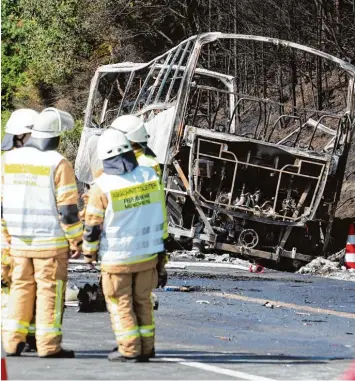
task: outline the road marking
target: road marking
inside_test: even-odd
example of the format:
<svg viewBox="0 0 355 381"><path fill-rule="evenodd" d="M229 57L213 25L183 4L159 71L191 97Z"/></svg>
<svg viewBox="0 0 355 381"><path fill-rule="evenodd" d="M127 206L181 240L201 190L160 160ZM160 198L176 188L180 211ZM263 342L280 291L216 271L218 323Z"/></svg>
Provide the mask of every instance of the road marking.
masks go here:
<svg viewBox="0 0 355 381"><path fill-rule="evenodd" d="M253 375L246 373L234 370L223 368L208 364L204 363L198 362L187 361L181 358L164 357L160 359L168 362L174 362L183 365L188 366L199 369L229 376L245 380L256 381L276 381L273 379Z"/></svg>
<svg viewBox="0 0 355 381"><path fill-rule="evenodd" d="M279 301L275 301L267 299L254 298L241 295L225 293L221 293L215 292L217 293L207 293L209 295L244 301L255 303L264 305L266 301L272 304L291 309L305 311L310 312L316 314L320 314L333 315L339 317L351 319L355 319L355 313L350 313L332 310L312 307L308 306L299 305L291 303L287 303Z"/></svg>

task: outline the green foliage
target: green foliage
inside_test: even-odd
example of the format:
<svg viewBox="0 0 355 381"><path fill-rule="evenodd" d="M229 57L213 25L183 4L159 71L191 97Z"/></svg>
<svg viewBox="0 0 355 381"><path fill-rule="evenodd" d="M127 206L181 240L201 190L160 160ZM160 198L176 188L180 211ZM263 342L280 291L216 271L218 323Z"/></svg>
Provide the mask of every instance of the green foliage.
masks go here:
<svg viewBox="0 0 355 381"><path fill-rule="evenodd" d="M11 113L11 112L7 110L3 110L2 112L1 110L1 139L2 139L5 132L5 127L6 123L10 117Z"/></svg>
<svg viewBox="0 0 355 381"><path fill-rule="evenodd" d="M23 19L18 1L1 0L2 26L1 62L2 86L2 110L11 107L14 93L16 89L24 83L28 78L28 74L26 71L30 58L31 54L27 47L25 42L27 37L30 33L31 27L31 22Z"/></svg>
<svg viewBox="0 0 355 381"><path fill-rule="evenodd" d="M63 1L43 0L31 1L33 0L20 0L21 7L25 18L31 20L32 30L26 40L27 45L32 54L31 64L29 65L31 74L35 82L53 85L65 83L79 66L83 58L87 57L90 51L87 39L86 24L82 22L80 15L82 8L85 6L82 1L72 0Z"/></svg>
<svg viewBox="0 0 355 381"><path fill-rule="evenodd" d="M83 122L79 120L75 121L75 125L73 130L65 133L61 137L61 139L59 148L59 152L65 157L74 165L75 160L80 141L81 133L83 126Z"/></svg>

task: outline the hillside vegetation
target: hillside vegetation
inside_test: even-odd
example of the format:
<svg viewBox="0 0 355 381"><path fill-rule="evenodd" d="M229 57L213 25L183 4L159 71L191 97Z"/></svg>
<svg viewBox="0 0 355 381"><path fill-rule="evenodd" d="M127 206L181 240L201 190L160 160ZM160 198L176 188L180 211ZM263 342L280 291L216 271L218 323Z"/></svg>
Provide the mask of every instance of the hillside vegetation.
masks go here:
<svg viewBox="0 0 355 381"><path fill-rule="evenodd" d="M145 61L168 49L189 36L211 30L262 35L280 38L312 46L349 60L355 60L355 0L244 0L157 0L153 1L103 0L2 0L2 110L23 106L38 108L54 105L68 110L80 119L85 106L90 79L97 65L122 61Z"/></svg>
<svg viewBox="0 0 355 381"><path fill-rule="evenodd" d="M86 105L91 76L99 65L124 61L144 62L165 51L189 36L209 31L263 35L293 41L320 49L353 63L355 62L355 0L159 0L19 0L2 0L2 126L12 110L19 107L29 107L39 110L45 107L54 106L71 112L77 121L75 131L66 136L62 145L64 151L73 161L80 134L80 125ZM351 181L353 169L351 165L346 178ZM348 211L346 199L343 208Z"/></svg>

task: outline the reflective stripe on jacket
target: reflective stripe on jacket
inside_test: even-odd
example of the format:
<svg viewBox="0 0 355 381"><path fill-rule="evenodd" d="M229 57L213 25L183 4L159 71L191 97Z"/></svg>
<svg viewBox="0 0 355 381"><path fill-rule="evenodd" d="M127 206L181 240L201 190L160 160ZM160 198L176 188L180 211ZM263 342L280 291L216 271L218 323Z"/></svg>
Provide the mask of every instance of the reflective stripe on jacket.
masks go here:
<svg viewBox="0 0 355 381"><path fill-rule="evenodd" d="M11 237L11 248L21 250L47 250L68 247L68 242L59 220L55 196L56 192L54 180L54 174L58 164L65 158L56 151L47 151L43 152L31 147L25 147L18 150L7 152L4 167L3 179L4 183L3 204L3 218L6 222L7 230Z"/></svg>
<svg viewBox="0 0 355 381"><path fill-rule="evenodd" d="M163 237L164 218L163 214L164 192L159 178L152 168L144 167L137 167L133 172L118 176L103 174L96 180L96 184L107 197L108 203L105 211L103 228L100 241L100 255L102 264L111 265L124 265L140 263L154 259L157 253L164 250Z"/></svg>
<svg viewBox="0 0 355 381"><path fill-rule="evenodd" d="M143 153L143 149L139 149L134 151L139 165L148 167L152 168L156 172L160 179L160 180L162 184L162 175L160 166L158 162L153 157L146 155ZM162 205L163 206L164 224L163 231L164 229L163 238L164 239L168 238L168 225L167 218L166 203L164 198L164 201ZM163 189L164 189L163 183L162 185Z"/></svg>

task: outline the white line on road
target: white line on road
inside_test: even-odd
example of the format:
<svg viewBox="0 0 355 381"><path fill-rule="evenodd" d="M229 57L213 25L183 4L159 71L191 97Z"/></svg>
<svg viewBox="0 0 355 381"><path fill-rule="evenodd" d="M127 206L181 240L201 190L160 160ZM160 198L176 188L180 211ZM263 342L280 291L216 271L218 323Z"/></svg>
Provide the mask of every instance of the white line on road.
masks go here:
<svg viewBox="0 0 355 381"><path fill-rule="evenodd" d="M187 361L181 358L165 357L161 358L161 360L169 362L173 362L178 363L182 365L188 366L212 372L245 380L256 381L275 381L275 380L268 378L257 376L242 372L234 370L218 367L214 365L198 362Z"/></svg>

